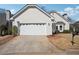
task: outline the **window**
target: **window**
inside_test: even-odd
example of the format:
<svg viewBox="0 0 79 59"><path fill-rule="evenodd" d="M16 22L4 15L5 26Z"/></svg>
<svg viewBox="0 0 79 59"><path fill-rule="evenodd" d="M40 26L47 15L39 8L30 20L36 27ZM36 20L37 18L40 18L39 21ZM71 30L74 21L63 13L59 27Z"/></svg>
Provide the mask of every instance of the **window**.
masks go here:
<svg viewBox="0 0 79 59"><path fill-rule="evenodd" d="M60 26L60 30L62 30L62 26Z"/></svg>

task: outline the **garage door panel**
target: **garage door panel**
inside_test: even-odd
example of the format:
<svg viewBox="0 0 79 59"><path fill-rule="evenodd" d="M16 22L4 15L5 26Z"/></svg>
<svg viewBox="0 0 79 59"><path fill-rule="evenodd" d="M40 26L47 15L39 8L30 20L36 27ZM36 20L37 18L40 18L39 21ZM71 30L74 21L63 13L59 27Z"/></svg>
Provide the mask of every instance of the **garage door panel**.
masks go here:
<svg viewBox="0 0 79 59"><path fill-rule="evenodd" d="M43 25L21 25L20 28L20 35L46 35L47 34L46 31L46 25L45 24Z"/></svg>

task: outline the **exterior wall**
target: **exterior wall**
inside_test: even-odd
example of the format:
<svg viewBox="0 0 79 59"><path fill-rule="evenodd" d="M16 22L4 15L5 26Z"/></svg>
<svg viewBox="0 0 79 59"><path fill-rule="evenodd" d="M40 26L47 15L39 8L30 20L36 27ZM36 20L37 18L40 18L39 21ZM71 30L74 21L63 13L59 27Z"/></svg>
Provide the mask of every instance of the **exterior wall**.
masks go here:
<svg viewBox="0 0 79 59"><path fill-rule="evenodd" d="M28 9L16 18L15 21L16 23L16 21L20 21L20 24L22 22L23 23L27 23L25 22L30 23L46 23L51 21L49 17L48 17L43 13L37 9L35 8L30 8ZM17 23L14 24L17 25Z"/></svg>
<svg viewBox="0 0 79 59"><path fill-rule="evenodd" d="M55 13L50 14L54 17L56 22L61 22L65 23L64 31L65 30L69 30L70 29L70 25L69 22L66 21L56 13Z"/></svg>
<svg viewBox="0 0 79 59"><path fill-rule="evenodd" d="M54 34L54 29L52 29L52 21L51 23L47 23L46 26L47 26L46 29L48 35L52 35L52 30Z"/></svg>
<svg viewBox="0 0 79 59"><path fill-rule="evenodd" d="M48 35L52 35L52 23L53 23L49 17L40 11L36 8L28 8L26 11L21 14L16 18L14 20L13 25L19 26L18 25L17 21L18 22L19 21L21 23L46 23L46 26Z"/></svg>

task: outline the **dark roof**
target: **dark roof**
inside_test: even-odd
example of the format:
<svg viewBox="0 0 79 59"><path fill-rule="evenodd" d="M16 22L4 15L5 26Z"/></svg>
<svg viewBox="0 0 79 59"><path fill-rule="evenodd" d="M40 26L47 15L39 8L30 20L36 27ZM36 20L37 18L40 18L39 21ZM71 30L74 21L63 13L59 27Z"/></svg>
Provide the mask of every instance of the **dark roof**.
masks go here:
<svg viewBox="0 0 79 59"><path fill-rule="evenodd" d="M61 16L63 16L68 15L66 13Z"/></svg>
<svg viewBox="0 0 79 59"><path fill-rule="evenodd" d="M65 23L64 22L60 22L60 21L55 24L64 24L65 26Z"/></svg>

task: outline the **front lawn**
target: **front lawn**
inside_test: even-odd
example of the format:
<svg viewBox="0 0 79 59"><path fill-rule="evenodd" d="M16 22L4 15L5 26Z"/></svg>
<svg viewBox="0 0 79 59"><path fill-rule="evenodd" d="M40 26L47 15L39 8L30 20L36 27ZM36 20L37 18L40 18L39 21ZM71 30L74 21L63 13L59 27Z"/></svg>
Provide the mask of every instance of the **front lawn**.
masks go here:
<svg viewBox="0 0 79 59"><path fill-rule="evenodd" d="M53 44L60 49L65 50L72 48L78 49L79 47L79 35L76 35L74 38L74 40L75 44L73 46L71 43L72 38L72 34L68 33L59 33L61 34L57 34L53 36L51 36L49 37L49 41Z"/></svg>

